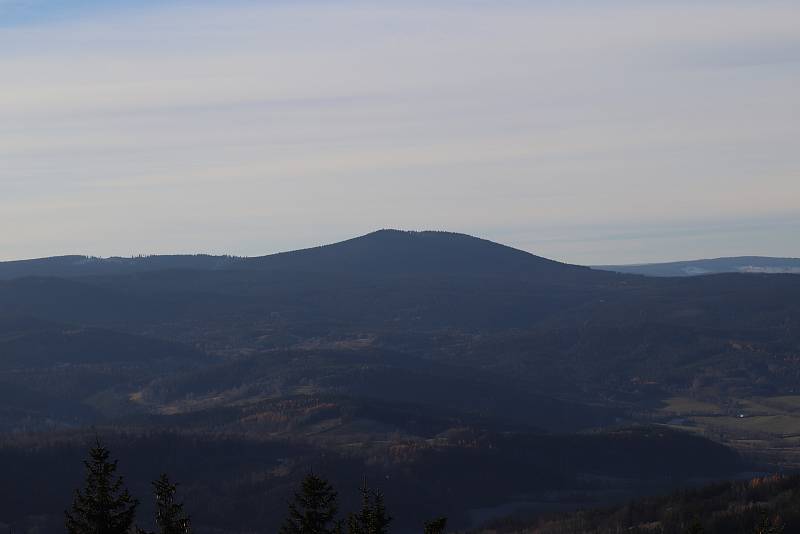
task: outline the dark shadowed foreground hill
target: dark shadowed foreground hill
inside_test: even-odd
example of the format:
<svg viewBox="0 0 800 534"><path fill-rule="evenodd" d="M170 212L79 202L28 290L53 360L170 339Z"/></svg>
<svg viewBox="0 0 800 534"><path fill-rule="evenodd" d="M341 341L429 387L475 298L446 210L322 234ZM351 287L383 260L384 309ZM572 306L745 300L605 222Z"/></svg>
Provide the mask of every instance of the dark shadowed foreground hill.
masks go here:
<svg viewBox="0 0 800 534"><path fill-rule="evenodd" d="M343 447L323 446L302 441L254 439L235 435L159 432L119 434L100 429L120 462L119 467L134 495L142 499L141 523L148 525L151 514L150 480L167 471L178 481L197 532L276 532L284 516L287 499L309 467L331 479L339 491L343 514L358 509L358 489L365 479L385 494L387 507L395 519L392 532L416 532L423 521L438 514L447 515L452 528L464 529L474 524L469 511L488 506L500 506L525 494L527 499L551 498L556 493L585 502L605 502L612 488L626 496L646 488L649 492L668 487L687 475L713 477L731 475L740 461L725 448L696 437L658 429L634 429L574 436L518 435L483 433L462 430L442 433L432 439L396 441L390 450L371 447L366 451ZM41 442L30 436L0 437L0 489L5 497L0 502L0 518L23 531L63 532L63 511L82 476L82 460L93 433L61 433ZM603 479L602 487L593 481Z"/></svg>
<svg viewBox="0 0 800 534"><path fill-rule="evenodd" d="M495 534L516 532L530 534L615 534L621 532L636 534L658 533L679 534L696 532L712 534L751 533L800 533L800 475L777 475L746 480L713 484L701 488L684 490L666 496L635 500L623 506L606 509L586 510L558 519L541 519L533 524L522 521L501 521L489 532Z"/></svg>

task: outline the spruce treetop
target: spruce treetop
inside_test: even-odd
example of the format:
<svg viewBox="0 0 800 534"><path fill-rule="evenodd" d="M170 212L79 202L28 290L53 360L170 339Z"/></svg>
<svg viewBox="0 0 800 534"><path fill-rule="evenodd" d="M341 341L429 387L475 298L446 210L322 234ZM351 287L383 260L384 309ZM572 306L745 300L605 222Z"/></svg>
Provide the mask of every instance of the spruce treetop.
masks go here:
<svg viewBox="0 0 800 534"><path fill-rule="evenodd" d="M86 476L84 487L76 491L71 509L65 512L67 530L69 534L125 534L130 531L134 520L138 501L131 496L125 487L122 477L117 475L117 460L110 460L110 451L102 444L98 438L90 451L88 459L84 461Z"/></svg>
<svg viewBox="0 0 800 534"><path fill-rule="evenodd" d="M302 482L300 491L295 493L293 501L289 503L288 515L280 529L280 534L336 534L341 531L341 524L336 521L336 515L338 511L336 492L328 481L310 472Z"/></svg>

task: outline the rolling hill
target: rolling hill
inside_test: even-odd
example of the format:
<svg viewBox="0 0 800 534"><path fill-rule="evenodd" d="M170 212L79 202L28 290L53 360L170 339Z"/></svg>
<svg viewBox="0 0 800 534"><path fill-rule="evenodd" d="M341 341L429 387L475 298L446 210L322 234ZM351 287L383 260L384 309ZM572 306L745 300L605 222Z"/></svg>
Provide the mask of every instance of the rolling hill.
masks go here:
<svg viewBox="0 0 800 534"><path fill-rule="evenodd" d="M65 427L103 421L136 408L128 403L127 391L139 384L146 383L163 374L188 371L207 362L207 355L178 343L92 327L61 324L21 316L0 316L0 431L26 431Z"/></svg>
<svg viewBox="0 0 800 534"><path fill-rule="evenodd" d="M595 266L596 269L622 273L666 277L694 276L725 273L800 274L800 258L783 258L752 256L742 256L661 263L622 265L613 265Z"/></svg>
<svg viewBox="0 0 800 534"><path fill-rule="evenodd" d="M207 270L224 269L239 262L238 258L223 256L197 255L173 255L124 258L120 257L102 258L79 255L69 255L56 257L0 262L0 281L30 276L47 277L70 277L94 275L110 275L173 269L202 269Z"/></svg>

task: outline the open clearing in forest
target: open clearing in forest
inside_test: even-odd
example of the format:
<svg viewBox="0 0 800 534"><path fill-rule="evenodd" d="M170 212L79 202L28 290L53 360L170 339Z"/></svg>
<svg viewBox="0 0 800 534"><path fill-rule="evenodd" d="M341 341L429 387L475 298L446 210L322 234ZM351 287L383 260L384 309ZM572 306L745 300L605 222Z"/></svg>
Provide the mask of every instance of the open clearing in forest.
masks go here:
<svg viewBox="0 0 800 534"><path fill-rule="evenodd" d="M668 399L660 412L662 416L671 418L667 425L674 428L697 433L724 443L748 455L776 465L787 467L800 465L800 451L796 450L800 442L800 396L777 396L775 397L757 397L745 399L732 399L719 404L705 400L694 399L687 397L676 397Z"/></svg>

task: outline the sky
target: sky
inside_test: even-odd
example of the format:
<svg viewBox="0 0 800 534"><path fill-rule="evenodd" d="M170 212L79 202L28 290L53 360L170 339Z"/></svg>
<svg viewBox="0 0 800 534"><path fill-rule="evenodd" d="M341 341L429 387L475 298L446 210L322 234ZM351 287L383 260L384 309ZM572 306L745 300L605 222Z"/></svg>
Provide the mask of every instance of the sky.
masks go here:
<svg viewBox="0 0 800 534"><path fill-rule="evenodd" d="M98 256L203 252L252 256L334 242L382 228L450 230L480 236L551 258L581 264L635 263L737 255L800 256L800 7L795 1L684 0L373 0L178 1L174 0L0 0L0 260L78 253Z"/></svg>

